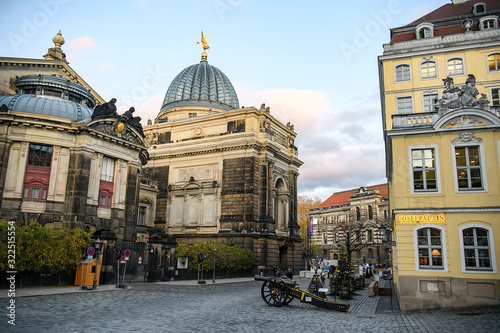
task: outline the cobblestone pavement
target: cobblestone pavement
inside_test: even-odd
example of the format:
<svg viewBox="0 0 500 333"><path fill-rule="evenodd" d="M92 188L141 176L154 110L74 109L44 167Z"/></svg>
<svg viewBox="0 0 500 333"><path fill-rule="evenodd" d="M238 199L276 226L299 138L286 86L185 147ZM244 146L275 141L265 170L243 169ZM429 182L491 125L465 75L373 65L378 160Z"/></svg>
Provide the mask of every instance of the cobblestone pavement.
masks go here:
<svg viewBox="0 0 500 333"><path fill-rule="evenodd" d="M6 310L8 299L0 299L1 308L5 310L0 327L0 332L205 332L398 332L498 332L500 325L500 308L494 307L481 309L425 311L412 313L386 312L378 314L376 310L379 298L388 296L368 297L367 289L358 291L354 299L349 301L351 308L345 313L322 309L295 300L288 306L278 308L268 307L259 295L262 282L257 281L226 284L212 284L208 281L207 285L173 285L168 283L136 283L131 290L110 291L48 295L16 298L16 326L12 326L7 323ZM308 279L297 279L303 289L307 287Z"/></svg>

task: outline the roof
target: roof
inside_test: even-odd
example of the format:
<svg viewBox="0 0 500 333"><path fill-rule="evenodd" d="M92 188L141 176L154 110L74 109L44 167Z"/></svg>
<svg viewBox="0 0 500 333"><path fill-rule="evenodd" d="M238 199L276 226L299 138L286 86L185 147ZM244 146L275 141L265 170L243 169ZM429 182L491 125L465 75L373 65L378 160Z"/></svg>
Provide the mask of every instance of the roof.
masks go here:
<svg viewBox="0 0 500 333"><path fill-rule="evenodd" d="M496 0L470 0L463 3L457 4L450 3L442 6L433 11L428 13L407 25L399 28L391 29L391 43L395 43L413 40L417 39L414 28L420 24L426 22L434 24L434 37L446 36L456 34L463 33L467 30L461 25L464 19L473 19L473 24L470 28L471 31L480 31L478 23L479 18L493 14L500 14L500 1ZM477 3L482 3L486 5L486 12L475 15L473 11L474 7Z"/></svg>
<svg viewBox="0 0 500 333"><path fill-rule="evenodd" d="M90 119L93 112L93 109L83 105L73 102L61 99L56 99L44 97L38 97L38 95L33 95L23 94L21 95L8 95L0 96L0 107L4 104L12 111L31 113L51 116L68 119L78 122Z"/></svg>
<svg viewBox="0 0 500 333"><path fill-rule="evenodd" d="M346 205L350 204L350 195L360 190L357 188L355 189L335 193L318 206L315 208L323 208L339 206ZM388 184L381 184L379 185L370 186L365 189L370 190L378 190L380 195L384 198L388 199Z"/></svg>
<svg viewBox="0 0 500 333"><path fill-rule="evenodd" d="M500 1L496 0L470 0L460 4L454 4L452 3L446 4L412 22L407 26L413 26L426 21L429 22L450 18L456 18L475 15L473 13L474 5L478 3L483 3L486 5L486 9L487 13L496 10L500 10Z"/></svg>
<svg viewBox="0 0 500 333"><path fill-rule="evenodd" d="M238 98L234 88L225 74L216 67L209 65L206 59L203 57L199 64L195 64L188 67L181 71L174 79L170 85L166 93L161 111L179 107L195 106L208 107L225 110L226 111L239 108Z"/></svg>

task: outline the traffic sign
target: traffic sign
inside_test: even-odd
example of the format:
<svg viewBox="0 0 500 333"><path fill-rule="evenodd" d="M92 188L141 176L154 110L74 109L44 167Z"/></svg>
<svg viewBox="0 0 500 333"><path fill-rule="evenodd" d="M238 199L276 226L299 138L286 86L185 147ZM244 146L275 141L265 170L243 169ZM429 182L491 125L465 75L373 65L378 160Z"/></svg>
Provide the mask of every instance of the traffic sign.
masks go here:
<svg viewBox="0 0 500 333"><path fill-rule="evenodd" d="M131 253L132 252L128 249L126 249L124 253L125 257L130 257Z"/></svg>
<svg viewBox="0 0 500 333"><path fill-rule="evenodd" d="M87 254L90 256L93 256L95 252L95 249L93 247L89 247L87 250Z"/></svg>

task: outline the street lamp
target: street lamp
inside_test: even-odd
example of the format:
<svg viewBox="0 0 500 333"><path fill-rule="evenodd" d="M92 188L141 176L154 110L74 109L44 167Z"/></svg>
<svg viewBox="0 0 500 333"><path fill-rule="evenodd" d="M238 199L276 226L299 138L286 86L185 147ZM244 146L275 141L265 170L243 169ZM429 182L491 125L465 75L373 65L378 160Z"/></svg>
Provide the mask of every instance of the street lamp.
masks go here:
<svg viewBox="0 0 500 333"><path fill-rule="evenodd" d="M382 244L388 244L389 246L389 250L388 250L391 261L391 271L390 282L391 312L393 311L393 290L392 286L393 280L392 256L392 248L393 244L392 237L392 228L388 228L383 224L381 224L378 229L379 229L380 233L383 234L382 239ZM389 233L388 238L388 240L385 234L386 228Z"/></svg>
<svg viewBox="0 0 500 333"><path fill-rule="evenodd" d="M213 251L214 261L213 272L213 276L212 283L215 283L215 277L216 261L217 250L215 247Z"/></svg>
<svg viewBox="0 0 500 333"><path fill-rule="evenodd" d="M96 260L94 272L93 289L94 290L98 289L97 288L97 282L98 264L99 252L100 250L101 242L99 238L99 236L95 242L95 250Z"/></svg>

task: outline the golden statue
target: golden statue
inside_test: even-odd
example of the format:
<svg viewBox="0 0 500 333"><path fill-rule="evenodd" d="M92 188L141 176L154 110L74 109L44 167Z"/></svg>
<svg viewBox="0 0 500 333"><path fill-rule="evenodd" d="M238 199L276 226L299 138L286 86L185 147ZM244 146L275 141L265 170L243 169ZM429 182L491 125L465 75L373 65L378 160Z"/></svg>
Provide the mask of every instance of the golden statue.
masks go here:
<svg viewBox="0 0 500 333"><path fill-rule="evenodd" d="M199 44L201 43L204 51L204 54L206 50L210 49L210 48L207 43L207 39L209 38L210 34L209 34L204 37L203 30L201 33L201 42L198 42L196 43Z"/></svg>

